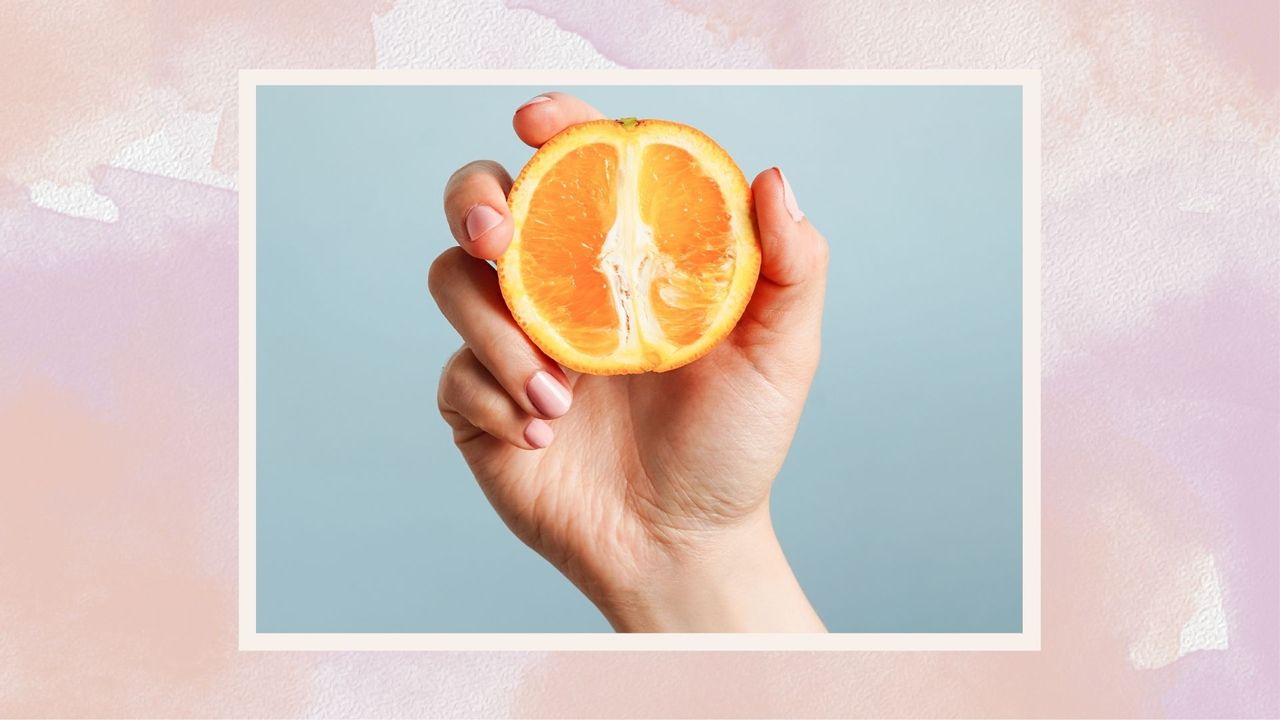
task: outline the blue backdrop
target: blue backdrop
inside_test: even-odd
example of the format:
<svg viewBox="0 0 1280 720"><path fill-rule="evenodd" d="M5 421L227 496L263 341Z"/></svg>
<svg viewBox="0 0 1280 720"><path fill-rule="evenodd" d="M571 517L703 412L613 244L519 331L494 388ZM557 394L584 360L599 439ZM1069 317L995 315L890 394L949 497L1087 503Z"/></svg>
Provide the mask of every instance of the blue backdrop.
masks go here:
<svg viewBox="0 0 1280 720"><path fill-rule="evenodd" d="M749 177L774 164L783 167L806 214L829 239L832 250L822 363L791 453L773 491L773 516L784 547L812 602L833 632L1017 632L1021 626L1021 95L1017 87L586 87L573 90L610 116L659 117L692 124L721 142ZM513 110L542 87L266 87L258 91L258 630L264 632L509 632L609 630L594 608L550 566L512 537L477 489L436 410L435 387L440 369L460 341L435 308L425 286L430 260L452 242L441 212L442 185L455 168L474 158L495 158L515 174L532 153L510 130Z"/></svg>

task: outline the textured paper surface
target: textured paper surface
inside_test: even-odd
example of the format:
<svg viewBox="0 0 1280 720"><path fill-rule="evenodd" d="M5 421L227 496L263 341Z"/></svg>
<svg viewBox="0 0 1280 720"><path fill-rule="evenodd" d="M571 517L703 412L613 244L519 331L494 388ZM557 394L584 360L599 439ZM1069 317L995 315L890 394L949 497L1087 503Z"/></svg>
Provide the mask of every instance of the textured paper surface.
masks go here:
<svg viewBox="0 0 1280 720"><path fill-rule="evenodd" d="M0 716L766 715L845 716L1280 716L1280 282L1280 47L1280 8L1274 3L905 3L664 1L471 3L399 0L261 3L8 3L0 21L0 374ZM1040 68L1044 77L1043 652L1032 654L265 654L236 652L236 70L251 67L735 67Z"/></svg>

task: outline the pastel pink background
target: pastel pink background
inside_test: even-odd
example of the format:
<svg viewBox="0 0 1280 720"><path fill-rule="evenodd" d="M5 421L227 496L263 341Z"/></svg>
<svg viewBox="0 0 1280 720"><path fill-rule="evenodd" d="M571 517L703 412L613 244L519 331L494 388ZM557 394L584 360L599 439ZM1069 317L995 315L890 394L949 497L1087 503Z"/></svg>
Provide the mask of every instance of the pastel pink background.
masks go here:
<svg viewBox="0 0 1280 720"><path fill-rule="evenodd" d="M5 2L0 10L0 716L540 716L1280 716L1280 6L1275 2L901 2L675 0L467 2L457 0ZM1043 71L1043 525L1043 651L1035 654L505 654L241 653L236 650L236 452L236 69L264 67L692 67L1039 68Z"/></svg>

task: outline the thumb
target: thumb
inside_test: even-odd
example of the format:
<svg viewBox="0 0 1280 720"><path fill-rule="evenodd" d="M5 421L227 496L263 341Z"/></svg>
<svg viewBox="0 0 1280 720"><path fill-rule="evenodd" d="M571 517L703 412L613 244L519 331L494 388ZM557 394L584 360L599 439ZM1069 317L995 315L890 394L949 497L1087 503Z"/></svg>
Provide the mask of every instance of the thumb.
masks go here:
<svg viewBox="0 0 1280 720"><path fill-rule="evenodd" d="M789 343L805 338L816 338L820 331L828 258L827 242L800 210L793 190L779 168L772 168L759 174L752 184L755 214L762 247L761 273L755 291L744 315L750 332L752 324L765 331L766 336Z"/></svg>

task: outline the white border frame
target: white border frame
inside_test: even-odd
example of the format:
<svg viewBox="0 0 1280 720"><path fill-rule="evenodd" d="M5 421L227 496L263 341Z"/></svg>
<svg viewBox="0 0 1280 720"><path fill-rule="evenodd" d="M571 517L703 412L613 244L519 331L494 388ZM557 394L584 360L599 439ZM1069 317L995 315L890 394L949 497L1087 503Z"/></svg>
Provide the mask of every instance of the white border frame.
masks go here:
<svg viewBox="0 0 1280 720"><path fill-rule="evenodd" d="M956 651L1038 651L1041 641L1040 269L1041 192L1040 77L1039 70L708 70L505 71L245 70L239 73L240 162L239 185L239 648L243 650L460 650L483 651L635 650ZM265 85L526 85L535 90L583 85L998 85L1022 87L1023 189L1023 626L1021 633L642 634L576 633L258 633L256 625L256 89Z"/></svg>

